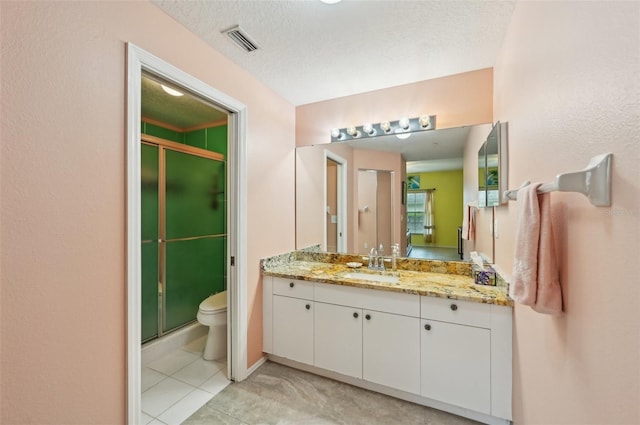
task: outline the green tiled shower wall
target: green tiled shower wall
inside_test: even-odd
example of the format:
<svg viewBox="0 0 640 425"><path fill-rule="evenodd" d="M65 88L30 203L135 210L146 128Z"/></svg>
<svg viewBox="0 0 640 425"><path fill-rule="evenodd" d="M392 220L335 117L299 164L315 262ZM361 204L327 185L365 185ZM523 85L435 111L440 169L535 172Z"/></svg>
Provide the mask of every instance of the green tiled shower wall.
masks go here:
<svg viewBox="0 0 640 425"><path fill-rule="evenodd" d="M199 304L208 296L226 289L226 163L166 149L166 183L165 187L166 205L166 236L169 241L158 245L158 167L159 151L157 147L142 144L142 160L142 263L142 341L158 336L158 304L159 250L165 248L165 316L162 331L166 332L195 320Z"/></svg>
<svg viewBox="0 0 640 425"><path fill-rule="evenodd" d="M141 133L180 143L223 154L226 158L227 154L227 125L213 127L187 132L180 132L164 128L153 124L141 122Z"/></svg>

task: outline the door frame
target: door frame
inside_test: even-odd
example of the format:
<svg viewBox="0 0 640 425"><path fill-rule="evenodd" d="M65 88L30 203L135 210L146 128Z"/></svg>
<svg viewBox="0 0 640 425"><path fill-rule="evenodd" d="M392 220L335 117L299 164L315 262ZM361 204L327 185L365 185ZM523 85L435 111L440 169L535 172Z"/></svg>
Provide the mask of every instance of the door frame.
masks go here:
<svg viewBox="0 0 640 425"><path fill-rule="evenodd" d="M143 70L186 89L190 92L215 104L229 113L228 132L229 147L227 161L229 170L227 183L228 205L227 215L228 219L227 259L228 281L227 295L228 299L228 371L230 380L241 381L247 377L247 326L246 289L247 261L246 148L247 107L242 103L131 43L126 44L127 65L127 144L126 148L127 192L127 224L126 228L127 252L127 424L140 424L141 394L141 257L140 249L141 235L140 141L141 137L141 79ZM232 266L231 257L235 260Z"/></svg>
<svg viewBox="0 0 640 425"><path fill-rule="evenodd" d="M337 205L338 224L337 229L338 233L337 242L337 253L347 253L347 164L347 160L341 157L330 150L324 149L323 178L323 207L324 209L322 214L323 220L323 237L324 249L326 252L327 244L327 230L326 217L327 195L327 160L331 160L337 164Z"/></svg>

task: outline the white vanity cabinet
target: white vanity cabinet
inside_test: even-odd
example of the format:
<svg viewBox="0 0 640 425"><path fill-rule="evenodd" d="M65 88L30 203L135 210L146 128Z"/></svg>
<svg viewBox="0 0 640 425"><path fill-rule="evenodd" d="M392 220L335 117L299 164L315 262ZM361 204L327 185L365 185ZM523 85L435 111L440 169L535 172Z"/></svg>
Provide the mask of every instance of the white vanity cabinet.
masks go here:
<svg viewBox="0 0 640 425"><path fill-rule="evenodd" d="M362 322L363 318L362 309L326 303L316 302L314 317L315 322L314 331L314 365L338 373L357 378L362 378L362 355L363 351L362 340Z"/></svg>
<svg viewBox="0 0 640 425"><path fill-rule="evenodd" d="M370 389L458 414L489 424L506 424L511 418L511 308L490 304L323 283L291 280L264 276L264 319L263 348L275 360Z"/></svg>
<svg viewBox="0 0 640 425"><path fill-rule="evenodd" d="M420 376L418 372L420 368L420 322L419 318L375 311L364 310L365 318L363 325L363 376L365 380L415 394L420 394Z"/></svg>
<svg viewBox="0 0 640 425"><path fill-rule="evenodd" d="M314 330L315 334L314 366L405 391L419 394L420 377L416 372L419 368L419 298L412 295L328 284L316 283L314 296L316 309Z"/></svg>
<svg viewBox="0 0 640 425"><path fill-rule="evenodd" d="M313 294L313 283L288 279L274 278L272 284L272 322L272 350L273 354L296 361L309 364L313 364L313 347L314 317Z"/></svg>
<svg viewBox="0 0 640 425"><path fill-rule="evenodd" d="M425 397L486 414L507 418L511 417L511 373L505 374L500 371L511 371L511 308L466 301L421 296L421 394Z"/></svg>

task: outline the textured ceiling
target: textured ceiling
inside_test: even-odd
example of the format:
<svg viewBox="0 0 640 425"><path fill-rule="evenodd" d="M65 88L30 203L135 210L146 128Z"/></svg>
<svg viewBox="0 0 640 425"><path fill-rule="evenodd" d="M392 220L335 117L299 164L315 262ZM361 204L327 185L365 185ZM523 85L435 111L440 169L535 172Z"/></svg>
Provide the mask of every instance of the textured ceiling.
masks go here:
<svg viewBox="0 0 640 425"><path fill-rule="evenodd" d="M439 0L407 1L368 1L346 0L330 6L317 0L279 1L216 1L152 0L164 11L223 54L247 70L294 105L300 105L494 66L497 54L515 6L515 1L461 1ZM221 31L238 24L260 48L249 54L237 46Z"/></svg>
<svg viewBox="0 0 640 425"><path fill-rule="evenodd" d="M213 106L186 92L185 91L183 96L178 97L167 94L161 87L161 84L154 77L143 75L142 79L141 102L141 116L165 123L184 130L194 127L212 123L217 123L227 120L227 113L214 108ZM163 83L169 87L174 87L168 83Z"/></svg>

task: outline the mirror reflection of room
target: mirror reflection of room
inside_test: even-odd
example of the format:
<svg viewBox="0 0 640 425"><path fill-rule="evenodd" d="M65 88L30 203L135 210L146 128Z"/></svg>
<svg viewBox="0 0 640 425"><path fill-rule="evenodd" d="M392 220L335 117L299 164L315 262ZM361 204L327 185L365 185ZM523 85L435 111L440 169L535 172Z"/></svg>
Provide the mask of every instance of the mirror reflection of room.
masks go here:
<svg viewBox="0 0 640 425"><path fill-rule="evenodd" d="M479 251L488 262L493 261L492 208L478 208L481 195L479 184L485 184L485 178L478 175L484 171L484 153L480 162L478 151L482 149L492 128L491 123L470 126L442 129L412 134L409 139L399 140L394 136L300 147L296 149L297 166L296 175L297 192L296 213L298 218L297 247L302 248L310 247L326 237L326 244L321 246L321 251L351 253L367 255L372 247L387 246L399 243L402 257L458 261L468 261L470 251ZM372 225L377 203L372 200L374 190L365 192L359 187L364 170L393 171L396 179L392 186L396 193L391 195L391 223L386 226L388 237L378 236L383 233ZM341 156L348 165L349 172L344 187L347 197L347 216L344 222L345 249L336 248L336 226L340 221L330 188L335 185L335 171L327 160L327 152ZM462 238L463 210L473 205L476 230L471 238ZM323 172L327 175L326 194L320 191ZM325 228L328 232L323 236L315 234L316 230Z"/></svg>

